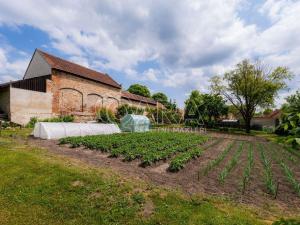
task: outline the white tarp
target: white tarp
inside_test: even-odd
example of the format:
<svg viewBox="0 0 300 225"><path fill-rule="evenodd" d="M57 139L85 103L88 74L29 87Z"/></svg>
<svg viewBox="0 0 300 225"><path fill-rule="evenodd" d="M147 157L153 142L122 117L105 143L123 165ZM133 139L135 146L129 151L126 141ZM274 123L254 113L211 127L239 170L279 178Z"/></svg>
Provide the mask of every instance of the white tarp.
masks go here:
<svg viewBox="0 0 300 225"><path fill-rule="evenodd" d="M34 137L45 139L57 139L65 137L78 136L95 135L108 134L119 133L121 132L119 128L116 124L111 124L89 123L67 123L59 122L61 123L45 122L39 122L35 124L35 125L33 133Z"/></svg>

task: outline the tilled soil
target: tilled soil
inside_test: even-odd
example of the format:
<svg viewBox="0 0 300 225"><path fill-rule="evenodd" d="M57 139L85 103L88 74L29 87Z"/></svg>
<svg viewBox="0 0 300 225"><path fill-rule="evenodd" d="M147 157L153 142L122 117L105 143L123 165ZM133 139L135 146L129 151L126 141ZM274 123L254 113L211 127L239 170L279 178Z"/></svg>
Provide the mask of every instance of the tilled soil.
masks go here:
<svg viewBox="0 0 300 225"><path fill-rule="evenodd" d="M264 170L256 144L260 142L267 144L262 138L257 139L252 136L236 135L213 133L207 134L213 138L202 146L205 150L199 158L192 160L186 164L185 168L176 173L169 172L167 169L169 165L169 160L159 162L151 166L144 168L140 166L140 160L136 160L129 162L122 161L122 158L112 158L107 154L82 148L70 148L66 145L58 145L58 141L50 140L45 140L30 138L29 143L30 144L45 148L52 153L58 154L79 160L97 167L113 169L122 175L128 177L141 179L156 185L160 185L164 187L179 189L189 194L196 193L207 193L212 195L223 196L227 197L239 202L250 204L256 206L266 207L271 204L277 206L283 210L300 212L300 198L293 190L291 186L286 180L281 170L280 165L272 161L274 176L280 183L277 199L275 199L267 193L266 187L264 183ZM236 165L225 180L224 184L220 184L218 179L219 175L228 162L231 160L239 145L244 140L244 149ZM253 143L254 157L254 164L251 173L250 182L246 185L245 192L242 194L241 186L244 169L247 163L248 146L249 142ZM219 165L214 168L205 177L201 172L210 160L217 158L220 153L224 151L229 144L235 142L233 148ZM300 165L293 165L292 169L297 172L297 178ZM221 142L211 146L208 146L220 138ZM270 153L268 152L268 158Z"/></svg>

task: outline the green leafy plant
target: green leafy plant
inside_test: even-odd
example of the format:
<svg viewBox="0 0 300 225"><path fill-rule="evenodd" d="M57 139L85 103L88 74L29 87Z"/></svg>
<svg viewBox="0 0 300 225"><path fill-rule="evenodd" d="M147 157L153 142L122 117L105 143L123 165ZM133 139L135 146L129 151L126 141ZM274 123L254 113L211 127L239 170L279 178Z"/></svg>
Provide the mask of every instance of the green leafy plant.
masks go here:
<svg viewBox="0 0 300 225"><path fill-rule="evenodd" d="M146 111L144 109L132 106L130 106L126 104L119 106L117 109L116 117L119 118L119 119L128 114L132 114L141 115Z"/></svg>
<svg viewBox="0 0 300 225"><path fill-rule="evenodd" d="M60 144L68 144L72 147L76 147L83 146L87 148L110 153L111 157L123 156L125 161L130 161L136 159L141 159L141 166L147 166L160 160L164 160L174 155L174 154L192 151L194 153L189 153L191 158L195 157L198 153L198 146L202 144L208 140L208 137L196 134L171 132L148 132L146 133L124 133L108 135L89 136L81 137L71 137L60 139Z"/></svg>
<svg viewBox="0 0 300 225"><path fill-rule="evenodd" d="M96 118L99 123L115 123L117 120L114 113L109 109L104 107L99 110L98 110L96 114Z"/></svg>
<svg viewBox="0 0 300 225"><path fill-rule="evenodd" d="M169 170L173 172L179 171L180 169L184 168L185 164L191 160L192 159L200 156L203 152L203 148L198 147L194 147L196 148L191 149L186 152L180 154L173 158L170 163Z"/></svg>
<svg viewBox="0 0 300 225"><path fill-rule="evenodd" d="M283 218L279 220L274 222L272 225L299 225L300 223L300 221L295 219L283 219Z"/></svg>
<svg viewBox="0 0 300 225"><path fill-rule="evenodd" d="M33 128L37 122L73 122L74 120L74 116L70 115L66 115L64 116L56 117L43 119L39 119L36 117L32 117L26 126L28 128Z"/></svg>

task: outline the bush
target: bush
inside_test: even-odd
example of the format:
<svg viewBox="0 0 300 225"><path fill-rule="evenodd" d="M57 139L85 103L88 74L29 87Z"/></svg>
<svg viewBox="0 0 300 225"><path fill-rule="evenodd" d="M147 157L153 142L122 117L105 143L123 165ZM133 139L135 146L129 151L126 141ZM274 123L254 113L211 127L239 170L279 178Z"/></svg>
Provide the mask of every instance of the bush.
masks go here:
<svg viewBox="0 0 300 225"><path fill-rule="evenodd" d="M263 130L263 126L258 124L255 124L251 126L251 129L254 130L262 131Z"/></svg>
<svg viewBox="0 0 300 225"><path fill-rule="evenodd" d="M271 126L263 126L262 131L266 132L267 133L274 133L274 128Z"/></svg>
<svg viewBox="0 0 300 225"><path fill-rule="evenodd" d="M30 120L26 126L28 128L33 128L38 121L37 117L34 117L30 118Z"/></svg>
<svg viewBox="0 0 300 225"><path fill-rule="evenodd" d="M129 104L125 104L120 106L117 108L117 115L116 115L119 119L128 114L144 115L142 114L146 111L143 109L132 106L127 105Z"/></svg>
<svg viewBox="0 0 300 225"><path fill-rule="evenodd" d="M33 128L37 122L72 122L74 121L74 117L71 115L67 115L65 116L55 117L51 118L41 119L40 120L36 117L32 117L26 126L28 128Z"/></svg>
<svg viewBox="0 0 300 225"><path fill-rule="evenodd" d="M97 111L97 115L95 116L97 116L96 120L101 123L116 123L117 121L117 120L114 113L110 110L106 108L101 108L101 109Z"/></svg>
<svg viewBox="0 0 300 225"><path fill-rule="evenodd" d="M149 108L147 111L148 112L147 116L151 121L152 123L171 124L181 124L183 121L181 112L177 110L159 109L154 109Z"/></svg>

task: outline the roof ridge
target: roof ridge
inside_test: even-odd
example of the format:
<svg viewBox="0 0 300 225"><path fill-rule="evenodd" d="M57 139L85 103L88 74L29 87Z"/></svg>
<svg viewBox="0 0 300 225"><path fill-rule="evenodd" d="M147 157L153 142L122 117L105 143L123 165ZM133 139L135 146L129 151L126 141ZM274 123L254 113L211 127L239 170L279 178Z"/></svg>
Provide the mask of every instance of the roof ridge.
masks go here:
<svg viewBox="0 0 300 225"><path fill-rule="evenodd" d="M65 59L54 55L39 49L36 50L40 52L43 54L45 54L51 57L53 57L66 62L69 63L73 64L82 68L87 69L94 72L100 73L104 75L109 76L105 73L103 73L87 67L85 66L83 66L79 64Z"/></svg>
<svg viewBox="0 0 300 225"><path fill-rule="evenodd" d="M146 97L141 95L135 94L125 90L121 91L124 93L129 93L129 94L141 97L153 100L157 102L156 100L150 97Z"/></svg>
<svg viewBox="0 0 300 225"><path fill-rule="evenodd" d="M40 53L41 55L51 67L60 70L64 71L87 78L92 79L121 89L121 85L111 78L107 73L103 73L87 67L81 65L62 58L51 54L42 50L37 48L36 51Z"/></svg>

